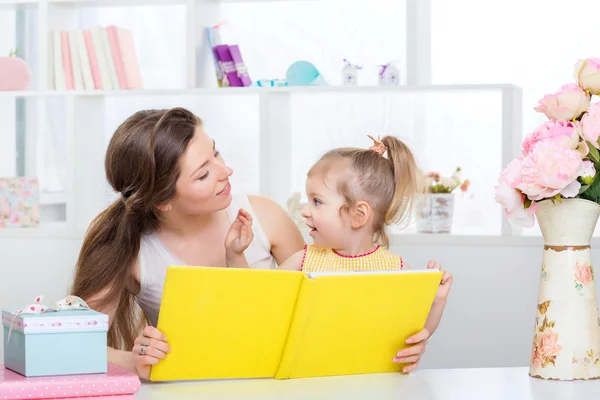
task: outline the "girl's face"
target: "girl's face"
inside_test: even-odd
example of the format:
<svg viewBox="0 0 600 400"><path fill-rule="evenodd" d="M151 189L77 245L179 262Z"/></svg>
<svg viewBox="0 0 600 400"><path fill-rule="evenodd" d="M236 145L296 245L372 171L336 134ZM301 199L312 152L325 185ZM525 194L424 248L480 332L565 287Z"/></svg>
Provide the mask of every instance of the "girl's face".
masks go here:
<svg viewBox="0 0 600 400"><path fill-rule="evenodd" d="M318 174L308 177L306 184L306 191L308 199L307 205L302 210L302 214L306 221L307 226L311 228L310 235L313 239L314 246L325 248L339 249L344 248L352 231L351 225L348 217L342 209L345 203L345 199L336 190L339 171L332 169L325 174Z"/></svg>

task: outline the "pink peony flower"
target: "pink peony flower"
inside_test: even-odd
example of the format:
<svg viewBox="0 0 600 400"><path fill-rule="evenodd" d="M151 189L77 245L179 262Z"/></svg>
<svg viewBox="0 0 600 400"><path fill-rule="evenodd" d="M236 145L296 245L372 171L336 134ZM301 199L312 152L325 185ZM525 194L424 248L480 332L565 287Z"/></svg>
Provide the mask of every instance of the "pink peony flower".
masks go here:
<svg viewBox="0 0 600 400"><path fill-rule="evenodd" d="M592 184L595 178L596 172L593 162L589 160L584 160L583 163L583 167L584 165L583 171L581 175L582 181L583 179L584 184L588 185Z"/></svg>
<svg viewBox="0 0 600 400"><path fill-rule="evenodd" d="M516 189L521 181L521 174L522 162L523 158L517 158L509 163L503 172L506 178L506 180L510 188Z"/></svg>
<svg viewBox="0 0 600 400"><path fill-rule="evenodd" d="M544 113L550 120L570 120L578 117L587 110L590 104L590 96L580 87L574 83L562 85L556 93L546 95L540 100L538 105L534 109L538 112Z"/></svg>
<svg viewBox="0 0 600 400"><path fill-rule="evenodd" d="M524 139L522 152L523 156L527 156L532 150L536 143L545 139L550 139L559 140L567 146L573 149L577 148L579 144L579 130L577 125L571 122L561 121L546 121L538 127Z"/></svg>
<svg viewBox="0 0 600 400"><path fill-rule="evenodd" d="M527 157L523 158L521 172L521 182L516 186L530 199L536 201L552 197L559 194L567 198L577 196L581 185L576 179L583 173L584 165L579 153L565 146L560 141L545 139L536 143L532 151Z"/></svg>
<svg viewBox="0 0 600 400"><path fill-rule="evenodd" d="M503 207L510 223L516 226L529 227L533 227L535 218L534 215L536 209L537 203L532 203L531 207L525 209L524 203L525 197L520 191L515 188L517 184L521 181L520 175L521 159L519 158L511 162L502 173L499 178L498 184L495 188L496 192L495 197L495 201Z"/></svg>
<svg viewBox="0 0 600 400"><path fill-rule="evenodd" d="M580 60L575 66L575 79L577 83L582 89L589 90L591 94L595 95L600 94L600 58L589 58L585 60Z"/></svg>
<svg viewBox="0 0 600 400"><path fill-rule="evenodd" d="M587 113L582 117L581 122L581 135L583 139L591 143L595 148L600 148L598 141L600 134L600 103L593 103L590 107Z"/></svg>
<svg viewBox="0 0 600 400"><path fill-rule="evenodd" d="M589 264L585 263L581 266L577 261L575 268L575 277L577 281L586 286L590 284L592 282L593 278L591 268Z"/></svg>
<svg viewBox="0 0 600 400"><path fill-rule="evenodd" d="M558 334L553 332L549 329L546 330L538 334L538 343L537 348L542 357L550 357L557 356L563 348L558 343Z"/></svg>

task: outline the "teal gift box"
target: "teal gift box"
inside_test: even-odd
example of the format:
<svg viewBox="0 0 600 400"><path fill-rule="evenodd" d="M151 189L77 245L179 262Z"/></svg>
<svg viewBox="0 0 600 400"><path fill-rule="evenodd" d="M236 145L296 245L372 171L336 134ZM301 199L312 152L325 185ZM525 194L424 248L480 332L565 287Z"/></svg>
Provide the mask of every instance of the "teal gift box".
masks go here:
<svg viewBox="0 0 600 400"><path fill-rule="evenodd" d="M108 316L90 309L81 301L85 306L63 306L60 301L49 306L44 305L39 296L35 303L19 311L3 310L2 314L4 353L4 366L26 377L82 374L107 373L107 342Z"/></svg>

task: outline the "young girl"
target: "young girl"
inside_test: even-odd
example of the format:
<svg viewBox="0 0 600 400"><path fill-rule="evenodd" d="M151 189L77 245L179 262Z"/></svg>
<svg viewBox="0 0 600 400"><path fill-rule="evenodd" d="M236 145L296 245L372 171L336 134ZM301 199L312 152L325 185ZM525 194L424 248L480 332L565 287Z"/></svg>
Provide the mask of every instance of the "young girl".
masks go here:
<svg viewBox="0 0 600 400"><path fill-rule="evenodd" d="M407 146L395 137L388 136L380 140L369 137L375 142L369 149L341 148L328 151L309 171L306 186L308 201L302 212L314 243L306 245L303 251L297 252L280 265L280 269L314 272L335 271L365 271L400 270L408 267L399 256L388 251L389 240L385 229L387 225L404 221L410 214L414 199L423 189L421 175L414 156ZM252 221L247 214L241 212L231 228L239 232L235 239L226 243L228 267L243 267L248 266L242 252L252 239L251 228ZM427 336L433 333L439 324L452 282L452 275L445 270L425 327ZM437 262L431 260L426 268L442 269ZM396 357L395 361L404 362L403 354Z"/></svg>

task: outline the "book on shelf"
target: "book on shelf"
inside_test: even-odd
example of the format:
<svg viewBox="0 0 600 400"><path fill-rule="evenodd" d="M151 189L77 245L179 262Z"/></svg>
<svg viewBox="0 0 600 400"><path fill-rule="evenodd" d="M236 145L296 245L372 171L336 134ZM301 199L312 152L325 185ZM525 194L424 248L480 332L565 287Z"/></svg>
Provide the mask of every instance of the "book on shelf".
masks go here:
<svg viewBox="0 0 600 400"><path fill-rule="evenodd" d="M248 70L244 62L238 45L227 45L222 42L219 31L219 26L206 28L206 32L209 44L212 51L217 81L219 87L243 87L252 85L252 81L248 73Z"/></svg>
<svg viewBox="0 0 600 400"><path fill-rule="evenodd" d="M53 89L58 90L101 90L142 89L142 83L139 64L136 54L132 33L126 29L112 25L105 27L96 26L89 30L53 31L51 35L52 50L49 54L52 59L50 64L53 69Z"/></svg>

